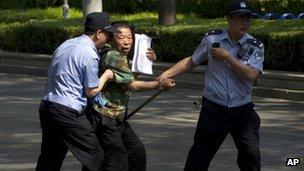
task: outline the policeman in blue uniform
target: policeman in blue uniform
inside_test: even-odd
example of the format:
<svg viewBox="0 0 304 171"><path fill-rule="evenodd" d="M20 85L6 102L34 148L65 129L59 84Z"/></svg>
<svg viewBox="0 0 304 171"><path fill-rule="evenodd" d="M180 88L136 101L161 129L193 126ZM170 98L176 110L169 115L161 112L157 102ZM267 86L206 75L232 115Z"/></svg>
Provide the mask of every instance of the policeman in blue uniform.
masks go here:
<svg viewBox="0 0 304 171"><path fill-rule="evenodd" d="M259 77L263 70L264 50L263 44L247 33L253 17L253 13L247 1L238 1L233 3L229 10L227 15L228 25L228 29L211 31L204 36L200 44L196 49L192 56L185 58L166 71L157 78L159 81L183 73L192 69L203 62L208 60L203 95L202 106L194 138L194 143L189 152L185 167L185 171L197 171L208 170L210 162L226 137L228 133L232 136L238 151L237 163L241 171L256 171L261 169L260 158L259 135L260 119L254 109L254 105L251 101L251 93L254 81Z"/></svg>
<svg viewBox="0 0 304 171"><path fill-rule="evenodd" d="M108 14L104 12L94 12L87 15L84 25L84 34L78 37L67 40L58 47L53 54L44 91L39 110L40 122L42 130L42 137L41 152L36 167L36 171L60 171L64 159L68 150L72 152L77 159L83 164L83 171L100 171L104 156L103 151L95 134L93 129L83 112L87 102L87 97L92 97L102 90L105 83L109 80L113 79L113 72L107 69L100 78L97 77L98 71L98 65L99 61L98 50L104 46L110 33L118 33L117 29L111 26Z"/></svg>

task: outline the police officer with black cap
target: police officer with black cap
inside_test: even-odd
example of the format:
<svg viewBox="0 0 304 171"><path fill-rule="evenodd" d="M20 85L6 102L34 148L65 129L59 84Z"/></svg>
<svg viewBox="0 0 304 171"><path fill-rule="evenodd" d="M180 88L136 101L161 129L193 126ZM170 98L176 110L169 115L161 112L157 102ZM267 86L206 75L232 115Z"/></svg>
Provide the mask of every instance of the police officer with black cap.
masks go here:
<svg viewBox="0 0 304 171"><path fill-rule="evenodd" d="M68 150L72 152L77 159L83 164L83 170L95 171L99 171L104 158L104 154L102 149L92 127L83 112L87 102L87 97L93 97L102 89L104 84L113 78L113 72L108 70L98 79L98 65L99 61L98 50L104 46L107 40L109 33L117 33L117 29L111 26L108 14L104 12L95 12L86 16L86 20L84 24L84 34L76 38L67 40L58 47L53 54L44 91L39 110L40 118L40 123L42 130L42 136L41 153L37 162L36 171L59 171Z"/></svg>
<svg viewBox="0 0 304 171"><path fill-rule="evenodd" d="M258 171L261 167L260 158L259 135L260 119L254 109L254 105L251 100L251 93L254 81L261 75L263 69L264 51L264 47L262 43L247 33L248 30L254 17L253 12L247 1L239 0L234 2L228 11L227 17L228 23L228 29L222 30L214 30L207 33L203 38L200 44L196 49L192 56L185 58L163 73L158 79L159 81L182 73L191 70L204 61L208 61L206 70L201 112L198 121L194 139L194 143L189 152L185 166L185 171L202 171L208 170L210 162L218 150L228 134L231 134L238 151L237 163L241 171Z"/></svg>

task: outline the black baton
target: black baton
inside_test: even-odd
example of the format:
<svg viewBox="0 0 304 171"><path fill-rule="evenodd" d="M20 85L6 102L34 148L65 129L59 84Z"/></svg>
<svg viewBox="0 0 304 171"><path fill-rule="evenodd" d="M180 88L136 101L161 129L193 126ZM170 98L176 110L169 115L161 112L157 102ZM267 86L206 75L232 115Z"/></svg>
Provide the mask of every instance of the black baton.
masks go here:
<svg viewBox="0 0 304 171"><path fill-rule="evenodd" d="M130 113L125 117L125 120L127 120L131 117L142 108L148 103L150 102L160 94L164 91L162 90L160 90L157 92L145 101Z"/></svg>

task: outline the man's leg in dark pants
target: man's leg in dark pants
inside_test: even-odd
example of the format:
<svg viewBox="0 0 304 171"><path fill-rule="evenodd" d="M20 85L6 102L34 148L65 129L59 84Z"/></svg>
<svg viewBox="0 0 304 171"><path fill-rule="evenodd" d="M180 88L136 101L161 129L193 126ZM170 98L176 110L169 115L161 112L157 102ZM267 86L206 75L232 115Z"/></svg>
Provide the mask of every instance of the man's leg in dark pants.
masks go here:
<svg viewBox="0 0 304 171"><path fill-rule="evenodd" d="M97 171L101 170L103 161L104 159L104 153L96 136L95 133L90 124L85 116L86 115L82 115L78 117L78 124L75 125L75 128L69 129L67 134L65 135L64 140L69 149L75 156L84 166L83 170L93 171Z"/></svg>
<svg viewBox="0 0 304 171"><path fill-rule="evenodd" d="M230 120L226 115L225 110L217 106L212 105L210 102L203 100L202 108L201 111L196 130L194 139L194 143L189 152L187 160L185 166L184 171L204 171L208 170L209 164L223 142L228 133Z"/></svg>
<svg viewBox="0 0 304 171"><path fill-rule="evenodd" d="M83 165L85 166L86 170L97 171L101 169L101 164L104 156L103 152L91 126L85 116L72 109L66 107L55 103L47 102L42 102L42 109L40 113L41 121L41 125L43 132L48 134L43 135L42 149L41 154L39 158L36 170L42 170L48 166L56 166L59 170L68 148ZM48 157L51 155L53 159L55 153L59 153L57 155L58 159L52 160ZM50 138L55 138L56 140L48 139ZM51 149L54 148L54 149L51 153ZM55 146L59 144L62 146ZM54 170L52 169L46 169L49 170ZM42 151L47 149L47 151Z"/></svg>
<svg viewBox="0 0 304 171"><path fill-rule="evenodd" d="M105 157L103 165L103 171L128 171L128 158L127 151L124 145L122 138L122 122L118 121L115 119L104 116L98 116L94 115L97 117L100 117L101 121L101 127L97 128L96 133L104 149L105 153Z"/></svg>
<svg viewBox="0 0 304 171"><path fill-rule="evenodd" d="M142 142L130 126L125 120L123 128L122 137L124 144L127 150L129 163L129 171L145 171L146 169L146 154L144 146Z"/></svg>
<svg viewBox="0 0 304 171"><path fill-rule="evenodd" d="M42 130L42 136L41 153L38 160L36 170L39 171L59 171L62 165L62 163L65 157L68 150L68 149L64 142L62 136L63 138L62 131L56 126L56 123L50 113L49 114L42 103L39 110L40 116L40 122Z"/></svg>
<svg viewBox="0 0 304 171"><path fill-rule="evenodd" d="M261 167L260 158L259 139L259 135L260 119L256 112L255 112L252 107L251 110L249 107L249 111L244 110L239 113L236 117L240 118L233 128L231 134L234 140L236 146L238 150L238 157L237 162L239 167L241 171L260 171Z"/></svg>

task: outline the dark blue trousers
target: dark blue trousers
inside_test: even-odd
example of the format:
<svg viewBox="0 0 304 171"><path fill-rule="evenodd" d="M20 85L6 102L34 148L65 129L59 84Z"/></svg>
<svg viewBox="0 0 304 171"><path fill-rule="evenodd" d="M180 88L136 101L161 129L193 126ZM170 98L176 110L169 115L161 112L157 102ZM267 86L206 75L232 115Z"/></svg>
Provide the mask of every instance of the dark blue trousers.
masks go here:
<svg viewBox="0 0 304 171"><path fill-rule="evenodd" d="M42 138L41 151L36 168L36 171L60 171L61 166L64 159L68 150L70 150L74 155L83 165L83 170L96 171L101 170L101 166L104 158L104 154L97 138L92 127L84 114L79 112L75 110L62 105L46 101L42 101L40 105L39 114L40 112L40 122L42 130Z"/></svg>
<svg viewBox="0 0 304 171"><path fill-rule="evenodd" d="M89 120L95 130L97 136L101 144L104 149L105 154L105 158L102 167L103 171L146 171L146 154L144 146L142 142L130 126L127 121L119 121L115 119L104 116L97 113L92 109L90 111L89 108L86 112Z"/></svg>
<svg viewBox="0 0 304 171"><path fill-rule="evenodd" d="M254 104L251 102L242 106L229 108L215 103L204 97L202 102L202 106L194 138L194 143L191 148L188 155L184 170L187 171L207 171L210 163L215 154L218 150L226 137L229 132L233 138L233 139L238 151L237 163L241 171L259 171L261 167L260 159L259 138L260 119L254 109Z"/></svg>

